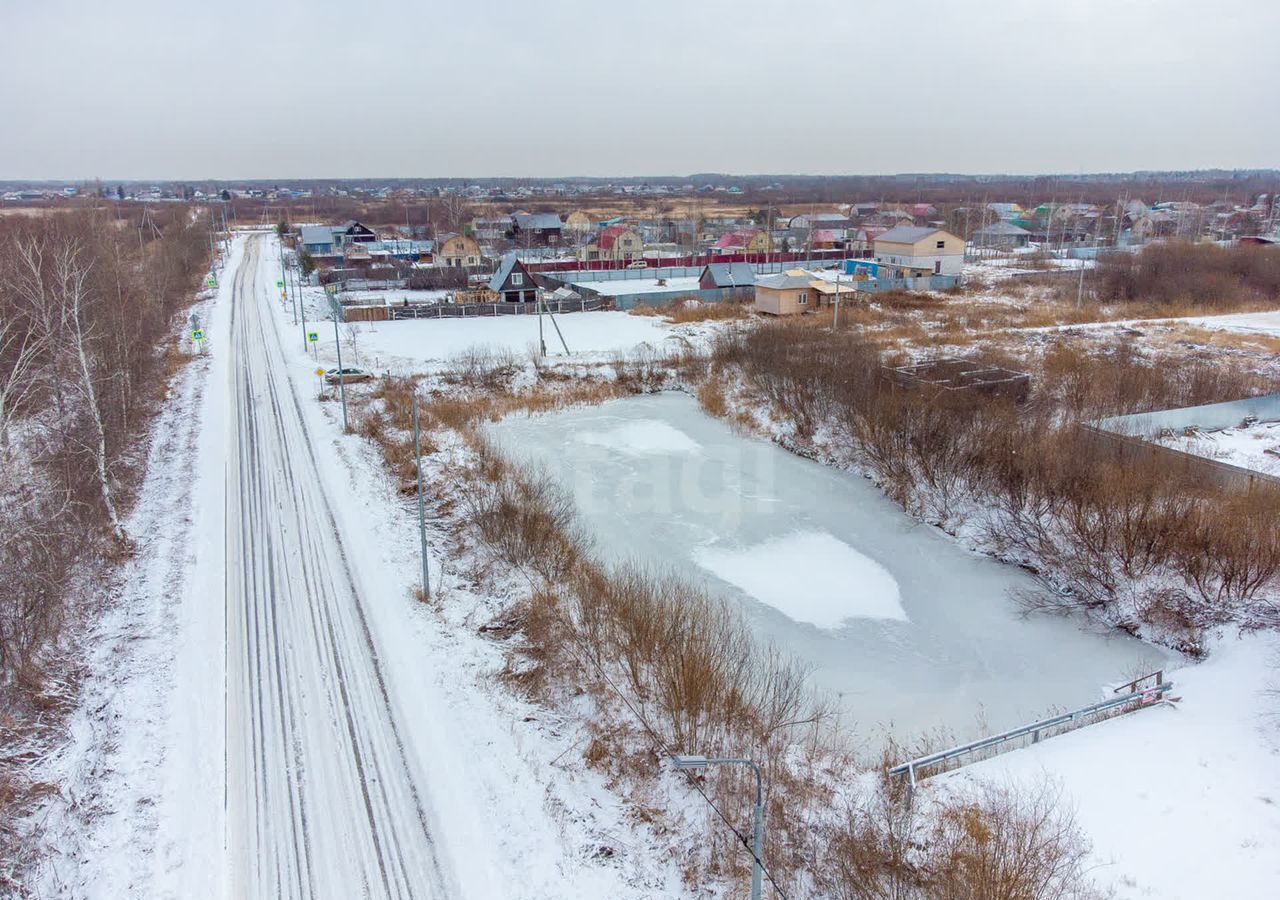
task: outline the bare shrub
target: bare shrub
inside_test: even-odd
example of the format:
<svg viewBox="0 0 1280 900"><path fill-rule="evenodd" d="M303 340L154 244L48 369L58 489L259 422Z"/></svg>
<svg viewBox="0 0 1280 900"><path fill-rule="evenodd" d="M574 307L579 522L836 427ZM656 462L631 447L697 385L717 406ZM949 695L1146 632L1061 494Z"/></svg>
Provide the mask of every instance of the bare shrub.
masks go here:
<svg viewBox="0 0 1280 900"><path fill-rule="evenodd" d="M928 860L924 866L924 895L937 900L965 900L979 896L987 900L1067 900L1100 896L1086 875L1090 846L1062 805L1059 791L1044 783L1033 791L984 784L972 799L950 799L935 818L928 840Z"/></svg>
<svg viewBox="0 0 1280 900"><path fill-rule="evenodd" d="M1046 783L1024 789L987 785L975 787L972 794L931 797L926 805L906 802L900 783L887 781L847 802L842 817L824 830L823 850L817 870L818 885L827 895L844 900L1083 900L1102 896L1088 876L1089 844L1062 803L1059 790Z"/></svg>
<svg viewBox="0 0 1280 900"><path fill-rule="evenodd" d="M1177 241L1163 241L1147 246L1138 254L1118 253L1105 255L1099 259L1095 276L1096 292L1104 302L1145 303L1168 307L1221 310L1259 303L1273 303L1280 298L1280 257L1268 248L1245 245L1226 247Z"/></svg>
<svg viewBox="0 0 1280 900"><path fill-rule="evenodd" d="M546 581L565 577L585 555L589 544L578 528L572 499L545 474L513 466L500 457L492 447L477 439L482 468L488 472L465 496L469 522L492 550L506 563L524 572L536 574Z"/></svg>
<svg viewBox="0 0 1280 900"><path fill-rule="evenodd" d="M1274 388L1274 383L1239 364L1215 359L1161 367L1119 341L1091 350L1064 343L1047 350L1030 402L1019 407L1002 398L953 396L921 390L886 390L880 378L880 349L864 337L778 323L718 336L711 357L716 379L742 384L753 401L763 402L777 419L794 423L795 440L807 441L822 428L848 442L835 450L871 469L886 493L914 515L946 525L960 510L981 506L987 541L1005 557L1035 565L1047 590L1061 592L1066 605L1098 611L1129 628L1133 615L1145 616L1170 643L1196 651L1201 628L1224 620L1273 621L1277 611L1263 601L1278 579L1275 531L1262 525L1276 510L1267 492L1244 496L1229 487L1172 470L1155 455L1129 452L1079 426L1095 417L1233 399ZM1170 580L1181 578L1185 586L1171 591Z"/></svg>
<svg viewBox="0 0 1280 900"><path fill-rule="evenodd" d="M447 377L454 382L474 388L495 389L506 387L520 368L517 357L510 349L476 345L459 352L450 358L447 364Z"/></svg>

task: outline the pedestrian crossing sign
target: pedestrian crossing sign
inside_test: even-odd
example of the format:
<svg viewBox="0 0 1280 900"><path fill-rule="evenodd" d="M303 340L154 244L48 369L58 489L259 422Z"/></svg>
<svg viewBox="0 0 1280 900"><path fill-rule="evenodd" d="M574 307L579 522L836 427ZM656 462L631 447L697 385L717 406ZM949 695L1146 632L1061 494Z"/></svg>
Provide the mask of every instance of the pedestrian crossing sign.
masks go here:
<svg viewBox="0 0 1280 900"><path fill-rule="evenodd" d="M307 340L311 343L318 343L318 332L314 331L307 331Z"/></svg>
<svg viewBox="0 0 1280 900"><path fill-rule="evenodd" d="M276 287L280 289L283 289L285 285L283 280L277 280L276 283Z"/></svg>
<svg viewBox="0 0 1280 900"><path fill-rule="evenodd" d="M191 332L191 339L194 341L202 341L204 338L204 333L202 329L193 329Z"/></svg>

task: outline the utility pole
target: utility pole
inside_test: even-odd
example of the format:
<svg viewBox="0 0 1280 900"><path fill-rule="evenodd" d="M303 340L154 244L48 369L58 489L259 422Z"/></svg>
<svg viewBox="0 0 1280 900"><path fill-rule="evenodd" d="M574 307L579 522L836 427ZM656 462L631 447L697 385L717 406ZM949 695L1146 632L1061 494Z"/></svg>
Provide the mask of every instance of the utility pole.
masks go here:
<svg viewBox="0 0 1280 900"><path fill-rule="evenodd" d="M541 289L537 289L535 296L537 307L539 338L539 348L541 357L546 357L546 349L543 326L542 310L543 302Z"/></svg>
<svg viewBox="0 0 1280 900"><path fill-rule="evenodd" d="M836 291L833 312L833 320L832 329L834 333L838 328L838 321L840 301L841 297L840 290L840 274L837 268L835 283Z"/></svg>
<svg viewBox="0 0 1280 900"><path fill-rule="evenodd" d="M1085 260L1081 258L1077 260L1080 264L1080 270L1078 283L1077 306L1078 309L1082 307L1083 285L1085 268L1084 264Z"/></svg>
<svg viewBox="0 0 1280 900"><path fill-rule="evenodd" d="M425 513L423 491L423 483L421 461L419 416L418 399L415 386L413 398L413 428L416 478L417 484L417 503L422 575L422 586L424 598L429 601L430 597L429 564L425 528Z"/></svg>
<svg viewBox="0 0 1280 900"><path fill-rule="evenodd" d="M335 297L331 297L332 309L335 337L335 345L337 352L337 379L339 384L342 409L343 432L346 433L350 430L348 426L347 407L345 389L345 380L341 355L341 344L338 325L340 310L340 305Z"/></svg>

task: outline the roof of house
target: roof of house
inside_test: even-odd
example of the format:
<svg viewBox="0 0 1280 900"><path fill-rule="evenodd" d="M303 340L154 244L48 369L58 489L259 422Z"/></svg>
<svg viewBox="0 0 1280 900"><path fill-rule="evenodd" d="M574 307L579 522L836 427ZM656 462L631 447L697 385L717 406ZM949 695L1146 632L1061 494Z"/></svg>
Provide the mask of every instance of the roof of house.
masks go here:
<svg viewBox="0 0 1280 900"><path fill-rule="evenodd" d="M933 234L941 231L941 228L899 225L875 237L876 242L887 242L912 244Z"/></svg>
<svg viewBox="0 0 1280 900"><path fill-rule="evenodd" d="M702 274L710 274L714 285L718 287L740 287L755 284L755 270L750 264L743 262L733 263L712 263L705 266Z"/></svg>
<svg viewBox="0 0 1280 900"><path fill-rule="evenodd" d="M467 240L471 240L474 244L474 238L468 235L454 232L449 232L438 236L438 242L441 246L446 242L455 238L461 238Z"/></svg>
<svg viewBox="0 0 1280 900"><path fill-rule="evenodd" d="M504 286L512 272L518 267L522 273L526 271L518 259L515 253L507 253L502 258L498 268L489 282L489 290L497 292Z"/></svg>
<svg viewBox="0 0 1280 900"><path fill-rule="evenodd" d="M627 225L610 225L599 232L594 241L598 248L604 250L611 249L621 235L631 230Z"/></svg>
<svg viewBox="0 0 1280 900"><path fill-rule="evenodd" d="M1030 236L1030 232L1020 227L1004 221L1000 221L991 224L977 230L974 234L985 236Z"/></svg>
<svg viewBox="0 0 1280 900"><path fill-rule="evenodd" d="M339 226L325 225L305 225L300 227L301 243L305 245L324 244L333 244L335 231L339 229Z"/></svg>
<svg viewBox="0 0 1280 900"><path fill-rule="evenodd" d="M746 229L726 233L717 240L714 246L717 249L745 248L762 231L758 229Z"/></svg>
<svg viewBox="0 0 1280 900"><path fill-rule="evenodd" d="M559 216L553 213L525 214L516 213L511 218L521 230L534 230L561 229L563 224Z"/></svg>
<svg viewBox="0 0 1280 900"><path fill-rule="evenodd" d="M809 288L814 276L803 270L789 270L782 273L757 279L755 283L757 287L763 287L773 289L786 289Z"/></svg>

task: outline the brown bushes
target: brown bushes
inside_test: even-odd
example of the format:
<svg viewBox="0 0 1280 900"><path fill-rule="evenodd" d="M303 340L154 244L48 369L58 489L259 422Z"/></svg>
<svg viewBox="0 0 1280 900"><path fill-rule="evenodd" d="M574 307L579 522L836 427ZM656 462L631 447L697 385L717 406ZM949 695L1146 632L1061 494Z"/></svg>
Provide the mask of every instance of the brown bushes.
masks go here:
<svg viewBox="0 0 1280 900"><path fill-rule="evenodd" d="M1262 600L1280 577L1274 529L1260 527L1277 501L1272 491L1245 496L1212 483L1189 483L1169 471L1155 455L1121 455L1078 426L1099 416L1225 400L1275 388L1264 378L1218 359L1160 367L1120 343L1093 353L1061 346L1047 352L1030 402L1021 408L995 398L969 399L911 391L885 392L879 380L879 350L855 336L776 324L721 337L713 350L712 371L720 379L738 379L778 417L794 423L798 440L807 441L821 425L832 426L848 442L829 451L871 468L888 495L915 515L947 526L960 510L983 509L986 539L1006 557L1035 565L1052 591L1067 591L1070 604L1101 611L1122 624L1137 614L1174 644L1194 652L1199 644L1196 629L1216 622L1274 620L1276 610ZM1163 630L1180 621L1179 634Z"/></svg>
<svg viewBox="0 0 1280 900"><path fill-rule="evenodd" d="M829 829L817 880L822 894L841 900L1063 900L1102 897L1087 877L1089 844L1061 805L1057 790L1046 784L1022 790L988 785L977 787L971 795L944 796L919 813L901 799L897 784L883 784L878 791L849 803L842 820Z"/></svg>
<svg viewBox="0 0 1280 900"><path fill-rule="evenodd" d="M1158 242L1135 254L1125 253L1109 254L1099 259L1094 290L1103 302L1142 303L1195 309L1223 310L1257 303L1273 303L1280 298L1280 255L1269 248L1245 245L1229 247L1181 242Z"/></svg>
<svg viewBox="0 0 1280 900"><path fill-rule="evenodd" d="M753 301L736 298L727 298L715 301L707 301L694 296L674 298L667 306L652 307L642 303L637 305L630 310L630 314L641 316L661 316L667 318L674 324L684 324L708 321L719 321L750 318L754 313Z"/></svg>

